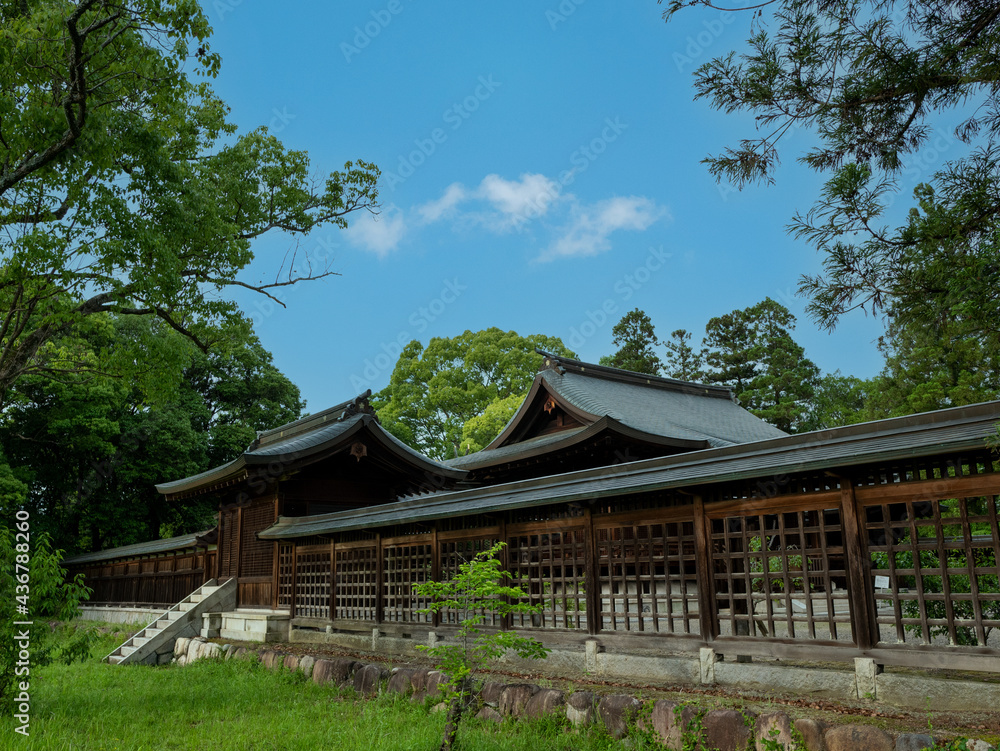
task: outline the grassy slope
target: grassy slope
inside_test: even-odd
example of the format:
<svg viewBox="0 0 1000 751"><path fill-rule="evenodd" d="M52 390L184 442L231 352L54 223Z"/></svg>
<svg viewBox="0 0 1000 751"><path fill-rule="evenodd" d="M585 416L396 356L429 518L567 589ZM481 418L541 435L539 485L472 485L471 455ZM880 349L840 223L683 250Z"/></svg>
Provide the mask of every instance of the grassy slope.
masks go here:
<svg viewBox="0 0 1000 751"><path fill-rule="evenodd" d="M99 656L112 650L115 639L106 636L94 647L92 660L70 666L53 665L41 670L32 683L31 739L26 744L14 732L10 717L0 718L0 748L75 749L193 749L383 749L390 751L439 748L445 717L402 698L385 696L370 702L327 686L316 686L296 672L272 672L250 662L204 660L185 667L120 667L99 663ZM621 748L597 732L579 736L551 719L532 723L506 723L502 726L474 722L460 737L463 749L594 749Z"/></svg>

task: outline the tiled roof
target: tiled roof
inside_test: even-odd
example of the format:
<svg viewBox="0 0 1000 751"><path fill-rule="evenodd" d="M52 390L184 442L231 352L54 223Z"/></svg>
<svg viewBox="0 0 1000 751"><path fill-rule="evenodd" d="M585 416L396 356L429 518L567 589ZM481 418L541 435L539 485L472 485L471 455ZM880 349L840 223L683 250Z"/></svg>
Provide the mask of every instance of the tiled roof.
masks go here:
<svg viewBox="0 0 1000 751"><path fill-rule="evenodd" d="M465 473L462 469L447 466L433 460L404 444L381 427L367 404L370 391L354 399L272 430L262 432L244 453L231 462L190 477L156 485L157 490L164 495L180 495L228 485L246 478L250 467L275 463L292 464L332 450L345 443L363 430L388 449L422 472L430 472L453 479L460 479Z"/></svg>
<svg viewBox="0 0 1000 751"><path fill-rule="evenodd" d="M673 442L679 447L690 449L727 446L785 436L784 432L766 423L738 405L728 388L681 381L580 362L539 351L545 358L545 366L536 377L528 397L497 439L482 451L446 461L450 466L468 468L489 466L535 454L540 438L517 441L518 424L531 418L533 396L543 388L589 425L607 417L618 427L624 426L659 443ZM570 430L564 433L544 436L544 443L555 447L570 438Z"/></svg>
<svg viewBox="0 0 1000 751"><path fill-rule="evenodd" d="M708 485L723 482L784 475L931 455L938 453L982 449L1000 419L1000 401L783 437L759 442L710 449L479 488L433 492L370 508L301 517L281 517L273 527L260 533L261 539L284 539L432 520L474 514L490 513L641 492Z"/></svg>
<svg viewBox="0 0 1000 751"><path fill-rule="evenodd" d="M103 561L122 558L130 558L144 555L167 552L211 544L202 539L213 533L215 528L200 532L148 542L134 544L75 556L64 559L63 563L69 565L80 565L86 563Z"/></svg>

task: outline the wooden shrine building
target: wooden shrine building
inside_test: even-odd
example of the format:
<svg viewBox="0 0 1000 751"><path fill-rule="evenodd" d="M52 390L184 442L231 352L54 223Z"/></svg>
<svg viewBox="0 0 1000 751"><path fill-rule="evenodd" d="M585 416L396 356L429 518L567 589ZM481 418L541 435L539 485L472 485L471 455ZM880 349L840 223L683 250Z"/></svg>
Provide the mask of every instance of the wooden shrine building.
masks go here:
<svg viewBox="0 0 1000 751"><path fill-rule="evenodd" d="M214 470L157 486L171 500L208 496L218 501L218 526L205 533L80 556L66 562L85 574L99 606L165 606L199 579L237 580L237 609L284 613L290 640L372 645L374 632L395 652L429 638L446 639L454 626L448 614L429 615L412 584L450 576L460 563L499 540L504 541L503 562L541 612L493 624L532 633L552 648L613 654L742 655L833 661L869 658L883 664L1000 672L1000 463L986 442L1000 420L1000 401L789 436L742 409L725 389L647 376L547 355L522 406L499 436L482 451L439 463L404 445L381 427L365 395L259 436L239 458Z"/></svg>

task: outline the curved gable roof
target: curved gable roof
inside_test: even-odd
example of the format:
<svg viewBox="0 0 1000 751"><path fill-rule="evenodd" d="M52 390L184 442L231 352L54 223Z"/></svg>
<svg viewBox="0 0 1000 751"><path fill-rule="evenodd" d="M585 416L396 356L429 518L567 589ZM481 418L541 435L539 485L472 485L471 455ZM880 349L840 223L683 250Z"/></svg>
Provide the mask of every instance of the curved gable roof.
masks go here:
<svg viewBox="0 0 1000 751"><path fill-rule="evenodd" d="M669 379L573 360L536 350L546 358L523 403L498 437L480 452L450 460L449 465L457 467L480 467L535 453L540 443L554 447L587 430L577 429L544 437L530 436L531 423L537 416L541 394L549 394L562 409L586 427L605 421L608 425L654 442L686 449L715 448L781 437L786 433L755 416L737 404L728 388Z"/></svg>
<svg viewBox="0 0 1000 751"><path fill-rule="evenodd" d="M246 479L254 466L265 466L276 462L294 468L317 461L347 447L361 434L383 447L420 475L428 473L454 480L462 479L467 474L464 470L447 466L427 457L398 440L381 426L368 403L370 390L359 396L323 411L261 433L242 455L223 465L189 477L155 485L160 494L171 496L189 495L221 488Z"/></svg>

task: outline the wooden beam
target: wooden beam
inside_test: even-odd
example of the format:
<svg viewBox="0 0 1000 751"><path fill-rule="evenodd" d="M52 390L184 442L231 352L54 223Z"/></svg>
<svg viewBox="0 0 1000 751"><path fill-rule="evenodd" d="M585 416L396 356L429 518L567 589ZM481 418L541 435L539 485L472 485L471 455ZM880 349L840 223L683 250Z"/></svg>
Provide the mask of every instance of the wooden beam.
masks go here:
<svg viewBox="0 0 1000 751"><path fill-rule="evenodd" d="M885 502L932 500L968 496L995 495L1000 494L1000 473L945 478L872 486L858 486L854 492L861 505L868 505Z"/></svg>

